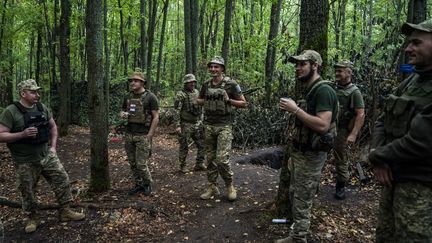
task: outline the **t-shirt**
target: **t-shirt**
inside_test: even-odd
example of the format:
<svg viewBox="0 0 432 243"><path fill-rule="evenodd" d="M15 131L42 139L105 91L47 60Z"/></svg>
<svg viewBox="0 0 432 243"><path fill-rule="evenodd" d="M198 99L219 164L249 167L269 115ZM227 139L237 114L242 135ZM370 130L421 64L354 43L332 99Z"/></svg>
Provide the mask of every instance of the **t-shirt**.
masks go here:
<svg viewBox="0 0 432 243"><path fill-rule="evenodd" d="M7 145L12 155L13 160L17 163L36 163L40 161L48 155L48 143L36 144L28 144L12 143L8 143ZM11 132L14 133L24 130L24 116L18 108L13 104L5 109L0 116L0 123L10 129ZM49 121L53 116L46 106L42 104L43 108L43 112ZM31 108L25 108L27 112L37 112L38 110L36 104Z"/></svg>
<svg viewBox="0 0 432 243"><path fill-rule="evenodd" d="M228 125L233 123L234 119L234 113L224 115L216 114L212 114L204 111L204 123L211 125ZM233 80L227 77L223 78L227 80L225 84L224 88L228 95L230 99L238 99L242 94L240 86ZM212 80L210 79L204 83L200 91L199 98L204 98L209 87L210 88L221 88L223 81L217 85L213 85Z"/></svg>
<svg viewBox="0 0 432 243"><path fill-rule="evenodd" d="M151 111L155 111L159 110L159 105L157 97L151 92L151 91L147 90L143 93L137 94L131 92L125 97L122 108L123 108L123 112L127 110L127 100L130 99L142 99L142 103L144 108L144 112L146 112L151 116ZM129 122L126 127L126 132L134 134L146 134L149 132L151 123L147 124L145 124L133 123ZM151 117L151 122L153 118Z"/></svg>
<svg viewBox="0 0 432 243"><path fill-rule="evenodd" d="M336 93L332 87L327 84L318 84L319 86L315 88L317 89L310 94L313 95L311 98L312 101L310 106L312 110L309 110L309 106L307 112L315 116L317 113L327 111L331 111L332 113L332 117L331 122L335 122L337 117L338 101ZM323 81L320 79L315 82ZM310 89L309 89L305 91L308 93ZM313 84L309 87L313 88Z"/></svg>

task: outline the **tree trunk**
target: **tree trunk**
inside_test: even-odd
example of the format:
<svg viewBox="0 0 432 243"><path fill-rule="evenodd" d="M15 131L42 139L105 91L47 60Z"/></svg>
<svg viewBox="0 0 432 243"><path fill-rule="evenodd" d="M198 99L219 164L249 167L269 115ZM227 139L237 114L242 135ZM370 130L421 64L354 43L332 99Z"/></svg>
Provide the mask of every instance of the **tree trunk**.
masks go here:
<svg viewBox="0 0 432 243"><path fill-rule="evenodd" d="M193 73L192 60L192 47L191 24L192 26L190 15L191 17L191 0L184 0L184 26L185 46L185 73Z"/></svg>
<svg viewBox="0 0 432 243"><path fill-rule="evenodd" d="M69 47L70 33L70 27L71 5L69 0L61 0L61 4L60 31L60 56L59 60L60 64L60 84L58 89L60 94L59 97L60 101L58 118L59 136L67 136L68 128L70 120L70 112L71 88L70 65L70 51Z"/></svg>
<svg viewBox="0 0 432 243"><path fill-rule="evenodd" d="M226 0L225 3L225 7L224 26L224 33L222 47L222 57L224 58L226 67L228 66L229 48L230 42L231 22L232 13L233 1L234 0Z"/></svg>
<svg viewBox="0 0 432 243"><path fill-rule="evenodd" d="M120 19L120 27L119 25L120 31L121 47L123 55L123 73L126 77L128 73L128 58L127 47L126 41L124 35L124 23L123 12L121 2L121 0L118 0L119 13Z"/></svg>
<svg viewBox="0 0 432 243"><path fill-rule="evenodd" d="M142 71L144 71L146 67L147 43L146 30L146 20L145 22L146 14L146 0L140 0L140 66Z"/></svg>
<svg viewBox="0 0 432 243"><path fill-rule="evenodd" d="M91 166L90 190L95 191L105 191L109 189L110 183L108 157L108 102L109 98L106 95L106 90L108 86L107 82L104 78L103 64L102 37L102 2L98 0L88 0L86 7L86 40L88 80L89 105L88 109L90 132Z"/></svg>
<svg viewBox="0 0 432 243"><path fill-rule="evenodd" d="M409 0L408 7L408 11L407 22L417 24L426 20L427 10L427 0Z"/></svg>
<svg viewBox="0 0 432 243"><path fill-rule="evenodd" d="M282 0L277 0L279 1L273 3L271 7L270 22L270 29L268 37L268 41L266 58L265 67L265 77L266 104L269 108L271 105L271 85L273 81L273 74L274 70L276 53L276 49L275 40L278 34L280 18L280 14L282 2Z"/></svg>
<svg viewBox="0 0 432 243"><path fill-rule="evenodd" d="M152 76L152 61L153 49L154 39L156 24L157 4L157 0L152 0L151 5L151 9L152 9L149 21L148 32L147 36L149 37L148 46L147 58L146 79L147 83L146 84L146 89L150 89L152 80L151 78Z"/></svg>
<svg viewBox="0 0 432 243"><path fill-rule="evenodd" d="M37 41L36 58L36 62L35 79L37 81L39 81L39 79L41 72L42 66L41 68L42 56L42 38L41 31L42 30L38 29L37 34Z"/></svg>
<svg viewBox="0 0 432 243"><path fill-rule="evenodd" d="M199 9L198 0L191 0L190 7L191 5L191 42L192 50L191 54L192 60L192 73L196 74L197 70L198 47L198 26L199 22L198 19L198 15Z"/></svg>
<svg viewBox="0 0 432 243"><path fill-rule="evenodd" d="M299 43L298 52L300 52L307 49L311 49L319 52L323 60L323 65L324 69L322 74L325 75L325 71L327 62L328 38L328 25L329 5L328 0L301 0L300 21L300 39Z"/></svg>
<svg viewBox="0 0 432 243"><path fill-rule="evenodd" d="M105 65L104 70L105 73L104 77L107 83L108 82L109 84L110 76L110 56L108 38L108 7L107 9L108 4L107 1L109 0L104 0L103 5L104 3L103 10L104 15L103 18L104 18L103 21L104 29L103 33L104 43ZM109 89L106 90L109 91ZM108 93L107 96L108 98Z"/></svg>
<svg viewBox="0 0 432 243"><path fill-rule="evenodd" d="M165 2L163 10L163 18L162 23L160 40L158 54L157 67L156 84L154 89L156 94L159 92L160 86L160 75L162 62L163 50L164 44L165 32L167 17L169 2L169 0L165 0Z"/></svg>

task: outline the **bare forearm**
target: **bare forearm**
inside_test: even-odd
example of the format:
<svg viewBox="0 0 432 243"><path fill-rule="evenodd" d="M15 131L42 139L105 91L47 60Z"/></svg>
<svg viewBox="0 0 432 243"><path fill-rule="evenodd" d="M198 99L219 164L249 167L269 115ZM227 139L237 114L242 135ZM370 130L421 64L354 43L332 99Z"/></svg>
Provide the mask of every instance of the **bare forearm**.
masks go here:
<svg viewBox="0 0 432 243"><path fill-rule="evenodd" d="M155 114L153 114L153 117L150 127L148 134L148 135L153 136L155 133L159 120L159 113Z"/></svg>
<svg viewBox="0 0 432 243"><path fill-rule="evenodd" d="M353 129L352 129L350 134L356 137L357 137L358 134L364 124L364 114L360 115L357 115L355 119Z"/></svg>
<svg viewBox="0 0 432 243"><path fill-rule="evenodd" d="M299 109L296 113L298 119L299 119L308 127L316 132L320 134L324 134L325 133L329 130L330 126L330 121L326 119L324 119L318 116L314 116L309 114L301 109Z"/></svg>
<svg viewBox="0 0 432 243"><path fill-rule="evenodd" d="M7 132L1 132L0 135L0 142L5 143L11 143L19 140L24 138L25 136L24 132L22 132L24 131L15 133Z"/></svg>

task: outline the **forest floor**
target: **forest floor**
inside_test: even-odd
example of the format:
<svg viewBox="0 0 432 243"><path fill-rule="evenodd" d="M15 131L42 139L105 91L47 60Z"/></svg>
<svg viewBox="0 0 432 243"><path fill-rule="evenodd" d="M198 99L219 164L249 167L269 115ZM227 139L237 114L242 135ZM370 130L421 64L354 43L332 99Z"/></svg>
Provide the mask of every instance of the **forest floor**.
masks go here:
<svg viewBox="0 0 432 243"><path fill-rule="evenodd" d="M232 164L236 186L238 190L238 199L234 202L228 202L225 189L220 178L221 196L210 200L202 200L198 197L206 188L206 172L190 172L184 175L178 171L177 158L177 139L170 128L161 128L154 140L153 154L150 163L154 183L152 196L146 197L142 195L128 196L127 192L133 185L122 142L109 142L110 170L112 189L104 193L92 194L86 191L90 171L89 166L90 148L89 129L80 127L71 127L69 135L59 139L58 153L61 160L69 174L76 203L88 206L77 210L83 210L87 216L84 221L62 223L58 221L56 210L41 210L41 224L36 232L29 234L24 233L23 213L22 209L0 206L0 210L5 229L5 242L184 242L271 242L276 239L286 237L289 231L289 224L272 224L274 212L272 203L277 193L279 171L266 166L249 164ZM331 166L328 161L325 166L319 191L315 199L312 212L310 242L373 242L374 227L378 202L378 188L373 182L361 187L354 176L348 191L347 200L339 201L333 198L334 186L331 177ZM5 144L0 144L0 195L15 201L19 201L11 158ZM42 204L54 203L54 196L45 180L41 179L37 191L38 200ZM234 150L232 157L255 152ZM190 156L188 166L192 169L195 150Z"/></svg>

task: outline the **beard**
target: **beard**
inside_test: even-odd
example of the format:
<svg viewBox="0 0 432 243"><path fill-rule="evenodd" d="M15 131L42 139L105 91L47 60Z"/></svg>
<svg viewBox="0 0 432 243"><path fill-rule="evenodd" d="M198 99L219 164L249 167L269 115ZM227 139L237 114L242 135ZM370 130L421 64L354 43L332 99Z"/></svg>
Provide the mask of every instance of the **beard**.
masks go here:
<svg viewBox="0 0 432 243"><path fill-rule="evenodd" d="M311 66L309 69L309 72L305 75L298 78L298 80L304 83L309 81L313 76L314 73Z"/></svg>

